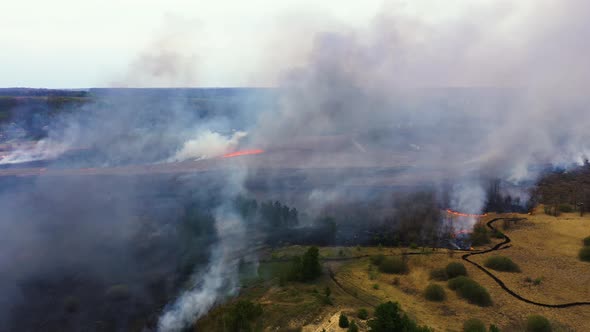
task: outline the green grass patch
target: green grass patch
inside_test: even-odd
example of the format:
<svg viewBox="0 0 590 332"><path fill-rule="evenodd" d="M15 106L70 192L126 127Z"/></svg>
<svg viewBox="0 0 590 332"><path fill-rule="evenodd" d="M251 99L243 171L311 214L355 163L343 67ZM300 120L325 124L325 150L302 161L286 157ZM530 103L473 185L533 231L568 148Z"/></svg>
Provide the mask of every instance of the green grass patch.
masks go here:
<svg viewBox="0 0 590 332"><path fill-rule="evenodd" d="M409 269L406 261L399 257L393 256L395 257L388 257L383 260L379 266L379 270L384 273L393 274L402 274L407 273Z"/></svg>
<svg viewBox="0 0 590 332"><path fill-rule="evenodd" d="M460 276L467 276L467 271L465 267L462 263L458 262L451 262L446 266L445 271L448 278L451 279Z"/></svg>
<svg viewBox="0 0 590 332"><path fill-rule="evenodd" d="M515 263L508 257L497 255L489 257L485 260L484 265L489 268L499 271L506 272L519 272L521 271L518 265Z"/></svg>
<svg viewBox="0 0 590 332"><path fill-rule="evenodd" d="M440 285L434 284L429 284L425 290L424 295L427 300L437 302L441 302L445 300L446 298L446 294L444 289Z"/></svg>
<svg viewBox="0 0 590 332"><path fill-rule="evenodd" d="M469 303L474 304L481 306L488 306L492 304L492 301L487 289L486 289L475 281L467 277L463 276L459 276L448 281L448 287L453 290L462 298L466 299Z"/></svg>
<svg viewBox="0 0 590 332"><path fill-rule="evenodd" d="M583 261L590 262L590 246L585 246L587 247L583 247L579 252L579 259Z"/></svg>
<svg viewBox="0 0 590 332"><path fill-rule="evenodd" d="M485 324L480 320L476 318L471 318L464 322L463 327L463 332L487 332L487 330Z"/></svg>
<svg viewBox="0 0 590 332"><path fill-rule="evenodd" d="M532 315L527 318L526 328L526 332L551 332L552 328L550 323L548 319L542 316L538 315Z"/></svg>
<svg viewBox="0 0 590 332"><path fill-rule="evenodd" d="M446 274L446 269L442 268L431 270L429 275L430 279L440 281L446 281L449 279L447 273Z"/></svg>

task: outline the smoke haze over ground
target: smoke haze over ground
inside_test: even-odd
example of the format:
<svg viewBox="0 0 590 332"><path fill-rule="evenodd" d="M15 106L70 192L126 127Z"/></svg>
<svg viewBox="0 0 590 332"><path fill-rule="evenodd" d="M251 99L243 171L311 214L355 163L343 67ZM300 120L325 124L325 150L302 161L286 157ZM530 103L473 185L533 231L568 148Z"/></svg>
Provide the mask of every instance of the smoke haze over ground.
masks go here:
<svg viewBox="0 0 590 332"><path fill-rule="evenodd" d="M482 213L486 202L486 184L493 177L515 184L533 180L546 164L565 167L583 162L589 153L590 57L586 40L590 27L590 3L575 1L500 1L466 5L460 15L433 21L397 13L394 1L362 29L341 23L325 24L320 31L308 27L298 36L285 32L291 45L267 62L273 65L258 76L277 78L277 89L267 95L259 92L218 96L223 102L205 102L189 90L95 90L91 101L69 112L45 119L43 139L28 147L9 151L0 164L52 159L45 165L49 170L168 164L212 158L243 148L260 148L268 151L258 157L237 161L216 174L215 165L191 176L170 175L159 179L82 176L40 176L28 180L3 178L0 200L0 262L3 273L0 288L4 295L0 321L21 323L32 305L26 299L39 298L39 309L56 303L38 294L46 279L61 294L72 294L80 307L91 306L104 296L130 310L121 315L129 317L152 314L152 329L180 331L226 296L236 293L238 256L253 240L252 231L229 203L237 195L252 194L264 197L280 197L318 215L336 205L351 201L367 205L400 183L407 189L429 186L439 193L447 190L449 207L465 213ZM182 52L183 40L193 37L181 23L160 38L134 62L119 81L121 86L185 86L197 83L197 54ZM201 228L192 229L194 237L186 237L176 223L187 213L188 200L207 213ZM126 319L107 309L94 313L117 330L131 330L134 319ZM83 311L63 329L77 330L85 322L95 319L91 312ZM168 280L161 276L186 268L185 261L197 262L182 279ZM160 287L187 290L177 296L160 296L149 291ZM96 294L64 288L75 287L64 276L79 281L80 289L100 289ZM139 275L146 264L154 266L153 280ZM72 148L84 151L72 157L59 158ZM432 196L417 196L432 208ZM58 326L54 313L44 324ZM138 302L136 306L119 300L120 296ZM151 310L166 303L170 303L160 313ZM128 284L125 290L111 286ZM139 308L149 302L153 307Z"/></svg>

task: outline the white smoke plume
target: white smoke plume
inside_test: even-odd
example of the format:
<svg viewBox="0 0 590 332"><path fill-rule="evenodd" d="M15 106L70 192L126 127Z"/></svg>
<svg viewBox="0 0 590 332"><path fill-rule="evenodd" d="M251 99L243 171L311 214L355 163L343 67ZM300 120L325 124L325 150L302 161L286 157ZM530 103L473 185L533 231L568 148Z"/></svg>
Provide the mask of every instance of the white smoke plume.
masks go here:
<svg viewBox="0 0 590 332"><path fill-rule="evenodd" d="M25 163L28 162L53 159L60 156L70 148L70 145L66 142L59 142L49 139L44 139L39 141L38 141L31 145L21 146L5 155L0 157L0 165L9 164Z"/></svg>
<svg viewBox="0 0 590 332"><path fill-rule="evenodd" d="M238 263L247 243L246 234L243 222L236 214L224 209L219 209L215 216L216 218L215 224L219 241L212 253L210 264L204 273L198 273L192 277L193 288L184 293L164 312L159 321L158 328L159 332L175 332L189 326L202 316L218 301L221 296L231 296L237 291Z"/></svg>
<svg viewBox="0 0 590 332"><path fill-rule="evenodd" d="M176 162L190 160L206 159L220 156L231 151L237 147L241 139L247 136L247 133L242 131L236 131L230 136L225 136L217 132L209 130L202 130L195 138L187 140L182 147L169 161Z"/></svg>

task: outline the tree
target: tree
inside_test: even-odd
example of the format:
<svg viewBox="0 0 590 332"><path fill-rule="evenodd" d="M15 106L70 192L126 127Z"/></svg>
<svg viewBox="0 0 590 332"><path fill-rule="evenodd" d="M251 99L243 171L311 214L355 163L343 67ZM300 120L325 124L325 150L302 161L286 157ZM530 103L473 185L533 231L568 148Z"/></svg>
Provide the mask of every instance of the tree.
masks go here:
<svg viewBox="0 0 590 332"><path fill-rule="evenodd" d="M302 258L301 263L301 281L310 281L320 276L321 274L321 266L319 260L319 251L317 247L310 247L305 253Z"/></svg>
<svg viewBox="0 0 590 332"><path fill-rule="evenodd" d="M231 331L240 332L238 331L243 331L247 332L251 331L251 325L254 320L262 315L262 308L259 304L255 304L250 301L240 300L230 309L225 318L226 327Z"/></svg>
<svg viewBox="0 0 590 332"><path fill-rule="evenodd" d="M378 306L375 310L375 317L368 322L371 332L428 332L432 330L426 326L422 327L418 326L417 324L402 312L399 304L389 301Z"/></svg>
<svg viewBox="0 0 590 332"><path fill-rule="evenodd" d="M357 325L355 321L353 319L350 323L349 327L347 331L348 332L358 332L359 330Z"/></svg>
<svg viewBox="0 0 590 332"><path fill-rule="evenodd" d="M350 327L349 326L349 321L347 317L342 313L341 312L339 319L339 327L344 328Z"/></svg>

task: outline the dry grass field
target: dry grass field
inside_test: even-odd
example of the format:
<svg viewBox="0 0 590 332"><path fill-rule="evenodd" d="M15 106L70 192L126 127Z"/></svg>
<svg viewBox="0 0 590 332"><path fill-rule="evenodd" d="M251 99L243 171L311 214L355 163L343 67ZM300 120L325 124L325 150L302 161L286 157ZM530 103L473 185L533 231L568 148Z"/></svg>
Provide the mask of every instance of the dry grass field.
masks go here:
<svg viewBox="0 0 590 332"><path fill-rule="evenodd" d="M550 320L555 331L590 331L590 305L566 308L546 308L522 302L507 293L491 278L476 267L461 259L462 253L439 249L433 252L426 248L427 254L406 256L410 273L400 275L380 273L375 266L371 268L369 256L378 254L391 255L423 251L419 249L348 247L330 247L319 249L327 273L313 284L288 283L281 285L268 281L266 286L243 290L243 296L261 303L264 309L263 322L259 324L259 330L272 331L346 331L337 326L338 317L341 311L357 321L362 332L366 330L365 322L356 318L355 314L359 308L366 308L372 314L372 306L389 300L399 302L405 312L420 323L430 326L436 331L461 331L463 323L470 318L478 318L487 324L495 324L503 331L523 331L526 318L533 314L543 315ZM522 269L519 273L490 271L504 281L506 286L525 298L542 303L555 304L583 301L590 301L590 263L581 262L577 257L583 238L590 235L590 216L581 217L576 214L565 214L555 217L544 215L541 208L531 215L489 215L483 222L498 217L520 217L528 219L504 226L502 220L494 225L512 238L511 247L493 253L471 256L471 260L482 265L487 257L497 254L510 257ZM429 280L430 271L436 268L442 268L452 261L464 263L469 276L487 289L492 297L493 304L487 308L474 305L459 297L442 282ZM427 301L423 296L424 289L431 283L442 285L448 298L442 302ZM268 255L269 260L281 260L302 253L306 247L293 246L274 251ZM322 303L322 295L326 286L332 290L333 305ZM214 312L199 323L202 328L215 316ZM492 245L502 240L492 239ZM333 272L333 280L328 272Z"/></svg>

